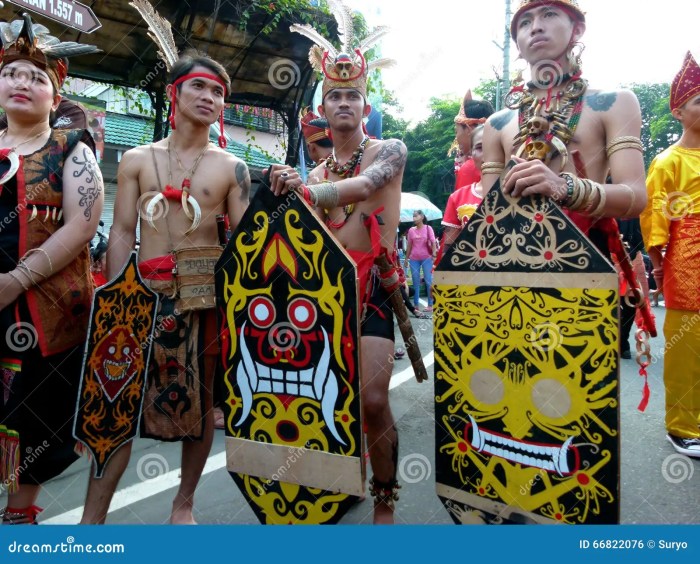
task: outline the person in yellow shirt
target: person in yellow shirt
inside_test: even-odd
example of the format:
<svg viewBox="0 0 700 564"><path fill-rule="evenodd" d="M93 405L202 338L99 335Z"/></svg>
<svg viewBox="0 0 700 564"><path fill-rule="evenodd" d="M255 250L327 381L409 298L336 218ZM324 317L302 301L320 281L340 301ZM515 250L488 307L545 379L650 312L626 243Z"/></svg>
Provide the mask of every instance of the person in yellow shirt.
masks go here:
<svg viewBox="0 0 700 564"><path fill-rule="evenodd" d="M692 457L700 458L700 322L697 315L700 310L700 67L689 51L681 70L672 83L670 104L673 116L681 122L684 131L679 141L658 155L650 166L647 179L648 205L640 217L644 240L653 264L653 274L658 287L663 292L667 309L664 330L666 342L664 349L664 380L666 395L666 419L667 437L677 452Z"/></svg>

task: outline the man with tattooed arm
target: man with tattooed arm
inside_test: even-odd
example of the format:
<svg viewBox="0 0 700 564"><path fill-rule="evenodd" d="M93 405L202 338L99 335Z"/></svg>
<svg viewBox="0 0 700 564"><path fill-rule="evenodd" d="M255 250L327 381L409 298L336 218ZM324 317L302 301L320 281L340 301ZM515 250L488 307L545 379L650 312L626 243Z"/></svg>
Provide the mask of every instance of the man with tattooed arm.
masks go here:
<svg viewBox="0 0 700 564"><path fill-rule="evenodd" d="M213 436L213 381L218 351L218 337L212 291L200 294L212 297L212 302L194 307L180 296L174 273L184 271L185 253L210 267L213 281L214 266L222 251L216 218L227 212L232 230L236 228L248 203L250 179L246 163L224 150L223 123L220 119L226 94L230 91L230 80L223 66L210 58L195 52L185 52L170 68L167 92L172 102L170 120L173 131L167 139L127 151L120 162L114 220L110 234L107 258L108 279L115 277L126 263L135 245L137 221L141 218L139 269L143 278L160 296L159 314L147 379L141 424L141 436L183 443L180 487L173 502L170 520L171 524L194 524L193 503L195 491L211 448ZM119 448L111 458L101 479L91 476L82 523L104 523L112 497L129 460L132 441ZM218 120L223 125L218 148L209 142L210 126Z"/></svg>
<svg viewBox="0 0 700 564"><path fill-rule="evenodd" d="M355 58L348 62L349 56L341 52L335 60L331 58L323 67L322 103L317 110L328 120L334 147L333 152L309 174L309 186L304 185L296 171L287 166L273 165L270 175L271 188L278 196L295 190L314 206L338 241L356 262L360 284L362 314L361 333L361 397L371 463L374 475L370 483L370 492L374 498L374 524L394 523L394 502L398 497L397 467L398 461L398 436L390 406L388 394L394 355L394 320L387 290L382 287L375 260L380 254L392 255L400 214L401 185L407 154L405 145L400 140L382 140L370 139L364 129L363 118L369 115L371 107L367 102L367 64L358 50ZM349 73L346 68L352 63L353 68Z"/></svg>
<svg viewBox="0 0 700 564"><path fill-rule="evenodd" d="M93 46L59 42L44 26L34 25L26 13L21 20L0 23L4 47L0 67L0 104L7 115L7 126L0 134L0 372L0 484L8 487L8 506L0 512L3 524L34 524L41 509L34 505L43 483L60 474L77 459L72 434L74 413L93 290L88 243L95 235L103 205L103 181L94 156L86 144L90 134L85 130L52 129L53 115L61 100L60 90L67 73L67 56L96 52Z"/></svg>
<svg viewBox="0 0 700 564"><path fill-rule="evenodd" d="M639 104L634 94L626 90L599 90L589 86L580 67L581 38L586 28L585 15L575 0L521 0L511 23L511 33L521 56L528 64L532 80L526 84L516 84L506 99L507 108L493 115L487 122L483 139L483 184L485 193L494 185L508 160L515 158L517 163L505 176L501 185L503 192L514 197L542 194L559 202L577 225L586 233L602 218L613 217L627 218L638 216L646 205L645 175L640 137L641 121ZM612 179L612 184L604 184L608 173Z"/></svg>

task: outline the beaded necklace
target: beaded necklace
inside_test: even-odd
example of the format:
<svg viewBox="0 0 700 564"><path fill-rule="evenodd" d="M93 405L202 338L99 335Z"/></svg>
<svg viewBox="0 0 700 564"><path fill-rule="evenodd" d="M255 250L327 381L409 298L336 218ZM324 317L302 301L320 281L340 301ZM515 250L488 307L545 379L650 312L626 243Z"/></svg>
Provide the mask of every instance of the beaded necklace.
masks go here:
<svg viewBox="0 0 700 564"><path fill-rule="evenodd" d="M360 163L366 146L369 141L369 137L365 136L360 144L353 153L349 160L345 164L341 165L337 161L334 147L331 153L326 159L325 163L326 167L326 170L334 173L342 178L346 178Z"/></svg>
<svg viewBox="0 0 700 564"><path fill-rule="evenodd" d="M365 136L363 140L348 161L342 166L337 163L334 149L325 161L324 180L328 180L329 172L336 174L342 178L351 178L359 174L364 151L369 141L369 137ZM345 225L354 211L355 207L354 203L343 206L343 211L345 216L341 221L335 222L330 219L326 219L327 226L332 229L340 229Z"/></svg>
<svg viewBox="0 0 700 564"><path fill-rule="evenodd" d="M533 84L515 86L506 98L506 104L509 108L518 110L519 131L514 138L514 147L520 147L517 153L518 157L523 156L528 160L541 160L547 164L558 155L562 156L561 169L562 171L568 162L568 153L567 146L573 137L582 113L584 97L588 83L577 74L576 76L565 75L547 87L547 95L540 98L534 96L531 91ZM568 82L564 88L553 94L554 87Z"/></svg>

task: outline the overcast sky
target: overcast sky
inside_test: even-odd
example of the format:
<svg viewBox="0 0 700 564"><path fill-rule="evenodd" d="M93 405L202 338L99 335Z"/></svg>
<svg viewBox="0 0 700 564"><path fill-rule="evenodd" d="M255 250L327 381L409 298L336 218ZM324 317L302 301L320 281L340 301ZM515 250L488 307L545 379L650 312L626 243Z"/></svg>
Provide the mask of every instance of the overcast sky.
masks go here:
<svg viewBox="0 0 700 564"><path fill-rule="evenodd" d="M461 97L468 88L476 86L481 79L495 77L492 67L502 68L502 52L493 42L504 44L505 0L436 0L421 3L398 0L345 0L350 7L364 13L371 27L381 24L390 26L393 31L382 40L382 56L395 58L399 62L395 68L382 71L386 85L396 93L405 110L405 117L417 120L427 117L429 98L450 95ZM636 0L580 0L580 4L587 16L587 30L584 36L583 73L592 86L608 88L636 82L670 82L680 67L687 49L700 54L700 0L667 0L647 3ZM511 43L511 69L518 66L516 47ZM514 10L519 0L512 0Z"/></svg>

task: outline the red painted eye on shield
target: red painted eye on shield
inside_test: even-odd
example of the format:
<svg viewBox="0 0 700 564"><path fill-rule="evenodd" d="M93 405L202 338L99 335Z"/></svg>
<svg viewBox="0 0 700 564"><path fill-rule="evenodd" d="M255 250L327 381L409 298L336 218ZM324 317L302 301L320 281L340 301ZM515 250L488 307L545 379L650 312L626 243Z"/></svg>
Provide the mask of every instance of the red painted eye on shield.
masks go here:
<svg viewBox="0 0 700 564"><path fill-rule="evenodd" d="M268 297L260 296L253 299L250 303L248 309L249 318L257 328L265 329L271 327L275 320L276 314L275 308L273 303Z"/></svg>
<svg viewBox="0 0 700 564"><path fill-rule="evenodd" d="M289 321L297 328L303 331L308 330L315 325L317 318L316 306L309 300L305 298L295 298L289 305L287 311Z"/></svg>

